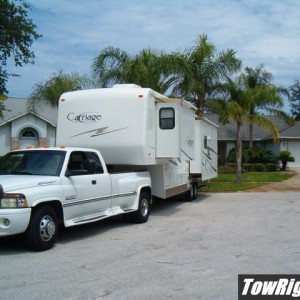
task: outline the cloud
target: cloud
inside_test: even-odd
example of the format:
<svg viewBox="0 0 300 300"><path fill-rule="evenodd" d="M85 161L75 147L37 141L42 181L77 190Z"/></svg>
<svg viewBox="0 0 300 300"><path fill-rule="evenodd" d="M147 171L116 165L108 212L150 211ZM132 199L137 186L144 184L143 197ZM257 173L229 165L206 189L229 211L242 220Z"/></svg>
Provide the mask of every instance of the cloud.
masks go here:
<svg viewBox="0 0 300 300"><path fill-rule="evenodd" d="M144 48L152 48L168 51L174 51L191 47L199 34L207 34L210 41L216 45L218 52L232 47L243 62L243 66L255 67L263 63L268 70L272 72L276 83L288 86L292 84L295 79L299 79L298 69L300 57L300 1L296 0L250 0L167 0L163 1L153 0L144 1L136 0L88 0L84 2L77 0L53 0L49 1L31 0L32 10L30 16L38 27L38 31L44 36L33 44L33 49L36 55L35 64L16 69L11 67L16 72L22 75L22 78L11 78L8 87L11 95L27 97L33 85L42 80L46 80L50 74L59 69L69 72L76 71L82 73L89 73L92 61L101 50L108 46L118 47L132 54L136 53Z"/></svg>

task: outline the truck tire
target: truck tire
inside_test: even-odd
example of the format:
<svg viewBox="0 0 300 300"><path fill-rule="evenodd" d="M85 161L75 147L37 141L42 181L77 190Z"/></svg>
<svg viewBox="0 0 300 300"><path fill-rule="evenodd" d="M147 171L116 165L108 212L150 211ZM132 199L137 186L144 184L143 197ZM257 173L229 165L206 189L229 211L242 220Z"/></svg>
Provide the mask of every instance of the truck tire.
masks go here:
<svg viewBox="0 0 300 300"><path fill-rule="evenodd" d="M148 219L150 214L150 210L151 196L146 192L141 192L139 200L139 205L138 210L132 213L131 216L131 220L136 223L143 223L147 222Z"/></svg>
<svg viewBox="0 0 300 300"><path fill-rule="evenodd" d="M25 234L28 246L33 250L38 251L43 251L48 250L52 248L56 240L58 231L58 218L56 213L51 206L47 205L38 207L35 211L34 209L29 225Z"/></svg>

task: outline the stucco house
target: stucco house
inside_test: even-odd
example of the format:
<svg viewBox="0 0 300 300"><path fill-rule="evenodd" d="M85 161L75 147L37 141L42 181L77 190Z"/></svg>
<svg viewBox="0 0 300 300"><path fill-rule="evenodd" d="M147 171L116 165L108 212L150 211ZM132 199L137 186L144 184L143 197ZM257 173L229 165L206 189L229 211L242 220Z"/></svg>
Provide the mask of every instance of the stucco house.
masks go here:
<svg viewBox="0 0 300 300"><path fill-rule="evenodd" d="M57 119L57 108L46 107L35 112L27 112L27 99L12 98L8 98L4 103L6 109L3 113L3 119L0 118L0 156L11 150L14 150L18 148L24 148L28 146L34 147L37 146L54 146L55 142L55 134Z"/></svg>
<svg viewBox="0 0 300 300"><path fill-rule="evenodd" d="M9 98L5 101L6 111L3 112L4 117L0 121L0 156L9 151L19 148L23 148L29 146L55 146L55 133L58 113L56 108L47 106L42 110L35 112L27 112L27 99ZM289 150L295 158L295 163L289 163L289 167L300 167L300 122L297 122L295 126L289 126L279 119L272 117L279 129L280 135L280 143L274 143L270 133L257 126L254 126L254 141L255 145L263 149L272 151L275 154L282 150ZM220 123L217 115L210 114L205 116L208 119L219 126L218 131L218 147L219 157L225 159L231 149L235 147L236 133L236 124L232 122L224 125ZM249 133L248 126L243 126L243 141L249 141Z"/></svg>

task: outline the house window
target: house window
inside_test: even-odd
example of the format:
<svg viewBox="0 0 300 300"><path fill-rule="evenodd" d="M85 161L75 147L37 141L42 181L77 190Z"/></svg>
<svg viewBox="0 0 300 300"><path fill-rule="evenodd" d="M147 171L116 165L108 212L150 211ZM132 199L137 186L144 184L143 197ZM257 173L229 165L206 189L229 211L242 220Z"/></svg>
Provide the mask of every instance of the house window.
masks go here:
<svg viewBox="0 0 300 300"><path fill-rule="evenodd" d="M159 112L159 123L160 129L167 130L173 129L175 126L175 110L172 108L161 108Z"/></svg>
<svg viewBox="0 0 300 300"><path fill-rule="evenodd" d="M22 130L19 135L19 147L21 148L30 147L34 147L39 145L39 137L38 133L35 129L27 127Z"/></svg>
<svg viewBox="0 0 300 300"><path fill-rule="evenodd" d="M30 128L27 128L23 130L20 135L20 138L37 138L37 135L36 131Z"/></svg>

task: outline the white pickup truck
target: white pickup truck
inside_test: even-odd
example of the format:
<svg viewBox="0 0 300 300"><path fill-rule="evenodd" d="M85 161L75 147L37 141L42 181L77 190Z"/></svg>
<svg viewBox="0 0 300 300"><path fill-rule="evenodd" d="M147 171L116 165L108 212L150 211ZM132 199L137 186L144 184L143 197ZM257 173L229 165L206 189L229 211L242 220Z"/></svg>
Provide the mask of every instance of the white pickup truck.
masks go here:
<svg viewBox="0 0 300 300"><path fill-rule="evenodd" d="M57 237L59 223L67 227L97 221L108 217L126 213L131 217L134 222L143 223L147 221L150 213L151 195L151 182L149 173L146 171L126 173L108 173L106 165L99 151L91 149L54 147L55 148L33 149L19 150L10 152L1 158L0 163L0 237L17 234L24 233L29 247L37 251L48 250L53 246Z"/></svg>

